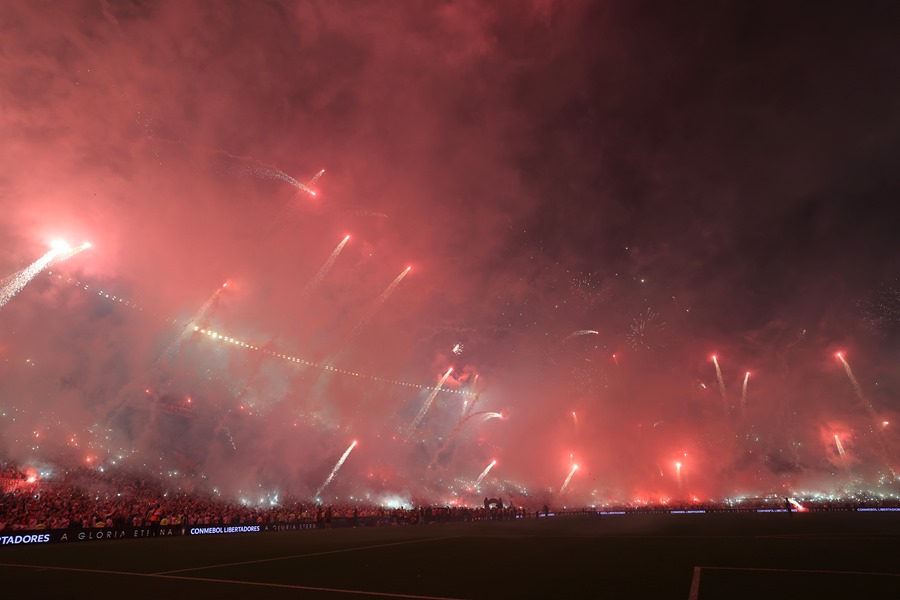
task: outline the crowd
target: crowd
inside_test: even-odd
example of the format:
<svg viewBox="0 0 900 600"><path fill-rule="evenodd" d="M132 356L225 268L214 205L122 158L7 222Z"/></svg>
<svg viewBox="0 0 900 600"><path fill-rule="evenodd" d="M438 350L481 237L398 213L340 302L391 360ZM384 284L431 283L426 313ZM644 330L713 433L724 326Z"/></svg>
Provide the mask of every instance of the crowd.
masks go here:
<svg viewBox="0 0 900 600"><path fill-rule="evenodd" d="M136 476L108 473L101 476L93 469L76 469L68 471L60 481L28 481L26 474L8 463L2 470L4 478L19 484L7 487L0 500L0 531L88 528L230 525L245 524L293 524L304 523L327 529L339 521L344 525L395 525L510 518L528 515L524 510L506 507L480 508L423 506L412 508L393 508L346 504L320 505L298 500L288 500L273 504L255 506L223 499L216 494L166 491L158 482Z"/></svg>
<svg viewBox="0 0 900 600"><path fill-rule="evenodd" d="M373 525L397 525L522 518L554 514L594 514L608 512L698 511L704 512L778 510L855 510L859 508L882 509L900 508L900 501L897 497L848 498L839 500L826 498L788 502L788 498L750 498L719 503L695 503L680 505L626 504L552 511L546 504L531 511L520 507L484 502L484 507L434 506L424 505L413 508L390 508L358 504L319 505L299 500L286 500L273 504L250 505L226 500L216 494L166 490L158 480L148 480L137 475L109 472L100 475L96 469L72 469L54 481L39 480L12 463L0 463L0 482L4 483L0 500L0 531L88 528L277 524L302 524L318 527Z"/></svg>

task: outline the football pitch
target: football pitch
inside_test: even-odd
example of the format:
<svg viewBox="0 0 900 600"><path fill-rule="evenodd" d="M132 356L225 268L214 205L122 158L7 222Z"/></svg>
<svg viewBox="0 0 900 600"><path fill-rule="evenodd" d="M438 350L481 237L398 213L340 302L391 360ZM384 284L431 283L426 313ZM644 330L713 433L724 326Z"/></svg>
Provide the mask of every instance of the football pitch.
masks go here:
<svg viewBox="0 0 900 600"><path fill-rule="evenodd" d="M753 598L900 598L900 513L831 512L798 514L715 513L694 515L644 514L560 517L463 523L98 541L0 548L0 590L15 590L30 597L127 598L310 598L314 599L407 598L499 599L506 598L650 598L690 600Z"/></svg>

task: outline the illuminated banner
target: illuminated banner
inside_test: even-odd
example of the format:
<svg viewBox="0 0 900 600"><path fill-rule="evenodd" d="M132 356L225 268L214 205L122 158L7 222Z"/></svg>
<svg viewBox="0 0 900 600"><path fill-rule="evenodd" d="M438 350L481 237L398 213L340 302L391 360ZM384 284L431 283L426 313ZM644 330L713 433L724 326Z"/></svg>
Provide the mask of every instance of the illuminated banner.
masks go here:
<svg viewBox="0 0 900 600"><path fill-rule="evenodd" d="M183 534L183 528L179 526L160 526L155 527L98 528L84 529L63 529L28 531L6 532L0 534L0 546L14 545L18 546L51 543L88 542L123 539L178 536Z"/></svg>

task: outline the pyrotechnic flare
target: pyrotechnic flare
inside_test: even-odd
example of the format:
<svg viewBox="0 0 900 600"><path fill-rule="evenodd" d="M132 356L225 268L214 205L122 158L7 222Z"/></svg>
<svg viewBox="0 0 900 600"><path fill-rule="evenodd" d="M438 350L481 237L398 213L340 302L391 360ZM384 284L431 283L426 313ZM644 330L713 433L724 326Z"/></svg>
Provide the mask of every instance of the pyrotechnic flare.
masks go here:
<svg viewBox="0 0 900 600"><path fill-rule="evenodd" d="M334 478L336 474L344 463L351 452L357 444L357 440L354 440L338 461L324 482L318 489L314 497L319 498L322 492L331 482Z"/></svg>
<svg viewBox="0 0 900 600"><path fill-rule="evenodd" d="M35 277L42 271L55 262L60 262L67 259L81 251L90 247L89 242L73 248L63 241L58 240L51 243L51 250L46 253L30 265L7 278L4 285L0 291L0 308L7 303L17 294Z"/></svg>
<svg viewBox="0 0 900 600"><path fill-rule="evenodd" d="M750 373L749 371L745 373L745 378L743 382L741 398L741 408L742 414L745 409L746 404L747 392L749 377Z"/></svg>
<svg viewBox="0 0 900 600"><path fill-rule="evenodd" d="M337 246L313 278L309 282L304 289L302 293L305 296L309 294L320 284L331 269L336 259L350 238L348 234Z"/></svg>
<svg viewBox="0 0 900 600"><path fill-rule="evenodd" d="M850 366L841 353L837 353L836 355L841 362L854 390L855 394L862 404L866 407L870 414L874 416L875 414L874 408L864 394L858 381L852 371Z"/></svg>
<svg viewBox="0 0 900 600"><path fill-rule="evenodd" d="M676 476L678 484L680 491L682 488L682 482L681 471L683 464L679 461L678 460L675 464L676 470Z"/></svg>
<svg viewBox="0 0 900 600"><path fill-rule="evenodd" d="M576 337L591 334L598 335L600 332L593 330L578 330L569 334L566 339L570 339Z"/></svg>
<svg viewBox="0 0 900 600"><path fill-rule="evenodd" d="M354 331L351 340L363 329L368 322L384 305L399 284L412 268L408 266L405 270L398 275L393 281L379 296L369 307L357 326Z"/></svg>
<svg viewBox="0 0 900 600"><path fill-rule="evenodd" d="M559 494L562 495L567 488L574 474L579 468L577 464L573 465L564 482L560 490Z"/></svg>
<svg viewBox="0 0 900 600"><path fill-rule="evenodd" d="M266 179L271 179L283 181L304 192L311 196L316 196L316 192L309 187L277 168L273 166L264 165L250 158L240 157L223 152L226 155L248 163L238 170L259 178Z"/></svg>
<svg viewBox="0 0 900 600"><path fill-rule="evenodd" d="M434 454L428 466L429 469L436 463L444 451L451 443L460 432L465 424L476 417L481 417L483 422L496 418L503 418L501 413L486 411L482 411L461 417L456 426L443 443Z"/></svg>
<svg viewBox="0 0 900 600"><path fill-rule="evenodd" d="M409 436L417 428L426 414L445 381L454 370L451 366L442 377L427 398L419 412L415 418L409 429Z"/></svg>
<svg viewBox="0 0 900 600"><path fill-rule="evenodd" d="M322 169L314 175L312 179L308 182L307 186L311 188L311 187L315 185L319 178L325 173L325 169Z"/></svg>
<svg viewBox="0 0 900 600"><path fill-rule="evenodd" d="M726 414L730 413L727 397L725 385L721 370L719 364L717 360L717 356L713 355L712 359L714 363L719 387L720 392L723 402Z"/></svg>
<svg viewBox="0 0 900 600"><path fill-rule="evenodd" d="M482 472L477 479L475 483L475 487L479 486L482 481L490 471L495 465L497 461L493 460Z"/></svg>
<svg viewBox="0 0 900 600"><path fill-rule="evenodd" d="M839 437L837 434L834 434L835 445L839 454L841 458L845 458L845 450Z"/></svg>
<svg viewBox="0 0 900 600"><path fill-rule="evenodd" d="M574 425L575 430L577 433L579 425L577 415L574 410L573 412L572 410L572 414Z"/></svg>
<svg viewBox="0 0 900 600"><path fill-rule="evenodd" d="M227 286L227 282L217 288L209 298L192 317L190 321L185 326L182 332L169 344L160 357L160 359L171 359L179 352L181 348L191 335L197 330L200 322Z"/></svg>

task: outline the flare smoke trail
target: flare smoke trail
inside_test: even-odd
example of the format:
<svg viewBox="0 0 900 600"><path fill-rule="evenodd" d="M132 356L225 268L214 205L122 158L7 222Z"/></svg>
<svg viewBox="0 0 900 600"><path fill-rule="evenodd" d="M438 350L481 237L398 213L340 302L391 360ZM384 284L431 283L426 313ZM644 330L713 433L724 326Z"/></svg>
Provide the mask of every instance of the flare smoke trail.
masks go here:
<svg viewBox="0 0 900 600"><path fill-rule="evenodd" d="M186 324L183 330L167 347L160 356L160 360L164 359L171 360L179 352L181 347L196 330L197 325L213 305L221 293L227 286L227 282L217 288L209 298L192 317L190 321Z"/></svg>
<svg viewBox="0 0 900 600"><path fill-rule="evenodd" d="M484 469L477 479L474 485L477 487L487 475L496 463L498 461L494 460Z"/></svg>
<svg viewBox="0 0 900 600"><path fill-rule="evenodd" d="M88 243L71 248L63 242L54 242L52 249L30 265L7 278L5 284L0 291L0 308L7 303L17 294L35 277L54 262L61 262L92 246Z"/></svg>
<svg viewBox="0 0 900 600"><path fill-rule="evenodd" d="M593 330L579 330L571 333L567 336L566 340L579 336L591 334L598 335L600 332Z"/></svg>
<svg viewBox="0 0 900 600"><path fill-rule="evenodd" d="M572 469L571 469L566 478L560 490L559 494L562 495L565 491L571 480L574 474L578 469L578 465L573 465Z"/></svg>
<svg viewBox="0 0 900 600"><path fill-rule="evenodd" d="M747 391L750 372L749 371L745 373L745 378L743 382L741 398L741 408L742 414L745 409L746 405Z"/></svg>
<svg viewBox="0 0 900 600"><path fill-rule="evenodd" d="M309 282L304 289L302 293L303 296L309 295L323 280L331 269L335 262L337 257L340 253L350 238L348 234L336 247L322 266L317 273Z"/></svg>
<svg viewBox="0 0 900 600"><path fill-rule="evenodd" d="M727 398L726 389L724 381L720 367L716 356L713 356L712 359L714 363L719 387L725 410L726 414L730 412Z"/></svg>
<svg viewBox="0 0 900 600"><path fill-rule="evenodd" d="M409 428L409 436L417 428L426 414L445 381L454 370L451 366L446 373L441 378L438 383L426 399L422 407Z"/></svg>
<svg viewBox="0 0 900 600"><path fill-rule="evenodd" d="M314 186L320 177L325 173L325 169L322 169L314 175L307 185L310 187Z"/></svg>
<svg viewBox="0 0 900 600"><path fill-rule="evenodd" d="M379 296L370 306L356 327L351 339L355 338L373 316L381 309L399 284L412 268L408 266L404 271L399 274L393 281Z"/></svg>
<svg viewBox="0 0 900 600"><path fill-rule="evenodd" d="M315 497L318 498L322 492L331 482L340 468L344 463L351 452L358 443L355 439L337 462L327 478L326 479L316 492Z"/></svg>
<svg viewBox="0 0 900 600"><path fill-rule="evenodd" d="M864 394L858 381L853 373L849 364L839 352L837 356L841 362L854 390L855 394L860 401L867 409L872 416L875 416L875 411L873 406Z"/></svg>
<svg viewBox="0 0 900 600"><path fill-rule="evenodd" d="M865 395L849 364L844 358L841 353L837 353L837 356L841 362L850 381L856 395L859 400L866 408L870 416L877 422L878 418L876 413L874 407ZM874 429L876 433L876 438L878 441L882 455L882 459L890 472L896 479L896 473L893 464L893 457L886 443L883 428L876 425Z"/></svg>
<svg viewBox="0 0 900 600"><path fill-rule="evenodd" d="M835 444L838 452L841 458L845 458L845 450L837 434L835 434L834 437Z"/></svg>
<svg viewBox="0 0 900 600"><path fill-rule="evenodd" d="M494 418L503 418L501 413L487 411L483 411L461 417L458 423L444 442L434 454L428 466L430 468L437 462L445 450L460 432L465 424L473 418L481 416L484 422Z"/></svg>

